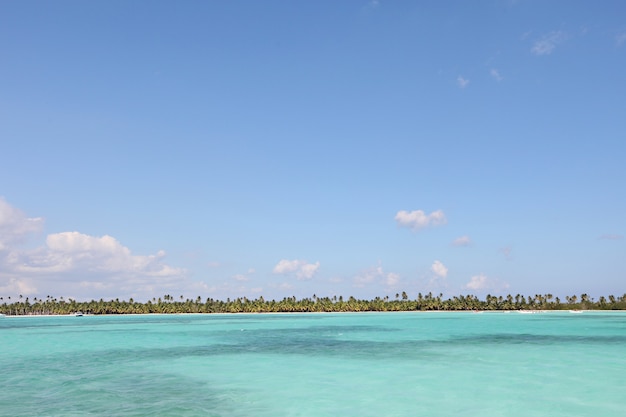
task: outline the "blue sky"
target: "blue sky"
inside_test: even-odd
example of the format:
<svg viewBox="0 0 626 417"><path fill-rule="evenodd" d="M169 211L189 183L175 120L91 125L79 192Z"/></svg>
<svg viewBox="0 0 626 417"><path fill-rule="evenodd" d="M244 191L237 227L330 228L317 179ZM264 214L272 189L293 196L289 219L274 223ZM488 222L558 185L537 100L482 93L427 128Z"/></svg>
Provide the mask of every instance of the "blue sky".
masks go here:
<svg viewBox="0 0 626 417"><path fill-rule="evenodd" d="M211 298L355 295L362 298L409 293L477 294L622 295L626 290L626 99L626 5L622 2L523 1L226 1L0 2L0 294L7 296L146 299L166 295Z"/></svg>

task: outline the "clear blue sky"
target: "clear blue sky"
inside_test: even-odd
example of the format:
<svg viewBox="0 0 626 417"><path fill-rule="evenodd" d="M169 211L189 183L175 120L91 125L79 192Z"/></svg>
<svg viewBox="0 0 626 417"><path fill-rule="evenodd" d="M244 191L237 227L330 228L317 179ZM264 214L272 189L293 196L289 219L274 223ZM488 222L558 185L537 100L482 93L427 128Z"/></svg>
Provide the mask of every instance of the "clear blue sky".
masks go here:
<svg viewBox="0 0 626 417"><path fill-rule="evenodd" d="M399 293L487 294L622 295L626 288L626 4L621 1L369 1L56 1L0 1L0 296L148 299L164 295L211 298L355 295L366 299Z"/></svg>

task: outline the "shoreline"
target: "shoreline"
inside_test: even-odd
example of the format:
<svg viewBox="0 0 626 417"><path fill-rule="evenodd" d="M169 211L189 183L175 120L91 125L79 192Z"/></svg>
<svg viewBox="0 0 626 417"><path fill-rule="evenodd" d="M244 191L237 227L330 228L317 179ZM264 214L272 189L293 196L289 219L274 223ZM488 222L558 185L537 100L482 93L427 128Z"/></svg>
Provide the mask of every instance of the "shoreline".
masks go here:
<svg viewBox="0 0 626 417"><path fill-rule="evenodd" d="M193 313L133 313L111 314L88 314L84 313L79 316L72 314L52 314L4 315L0 315L0 318L50 318L73 317L77 318L82 317L103 317L158 316L231 316L254 315L258 316L265 315L317 315L340 314L398 314L403 313L426 314L447 314L451 313L466 314L509 314L513 313L522 314L552 314L556 313L569 314L580 314L584 313L588 314L603 313L626 313L625 309L617 310L475 310L428 310L382 311L339 311L291 312L230 312L208 313L201 312Z"/></svg>

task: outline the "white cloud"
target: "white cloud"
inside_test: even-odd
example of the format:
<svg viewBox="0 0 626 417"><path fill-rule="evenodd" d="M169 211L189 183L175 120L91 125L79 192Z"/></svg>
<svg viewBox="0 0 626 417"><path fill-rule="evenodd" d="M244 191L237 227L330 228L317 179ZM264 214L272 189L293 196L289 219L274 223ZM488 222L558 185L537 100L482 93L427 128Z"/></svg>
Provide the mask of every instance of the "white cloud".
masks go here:
<svg viewBox="0 0 626 417"><path fill-rule="evenodd" d="M76 232L64 232L47 235L44 244L32 249L22 249L17 247L17 243L24 241L29 233L42 231L44 221L40 218L28 218L19 210L0 199L0 236L2 236L0 252L0 289L5 293L18 292L31 295L70 295L76 298L87 299L105 297L149 298L153 296L158 296L175 289L199 289L201 284L187 280L185 269L171 267L164 262L165 252L159 251L153 255L133 255L131 250L110 236L95 237Z"/></svg>
<svg viewBox="0 0 626 417"><path fill-rule="evenodd" d="M495 291L502 291L508 289L509 285L498 280L489 278L483 274L479 274L471 277L470 281L464 286L464 289L475 291L484 291L488 290Z"/></svg>
<svg viewBox="0 0 626 417"><path fill-rule="evenodd" d="M27 261L24 265L16 265L17 270L42 274L47 273L85 271L107 273L141 274L147 276L165 276L181 272L159 262L165 255L165 251L160 251L156 254L147 256L133 255L129 249L110 236L96 237L74 232L63 232L48 235L45 247L27 254L21 258Z"/></svg>
<svg viewBox="0 0 626 417"><path fill-rule="evenodd" d="M455 239L452 243L453 246L468 246L472 243L470 238L466 235L462 236L461 236Z"/></svg>
<svg viewBox="0 0 626 417"><path fill-rule="evenodd" d="M377 266L369 268L361 272L353 278L353 287L361 288L374 283L379 283L391 288L395 287L400 282L400 275L393 272L385 272L380 264Z"/></svg>
<svg viewBox="0 0 626 417"><path fill-rule="evenodd" d="M552 31L536 41L533 45L531 49L532 53L539 56L551 54L558 45L564 42L567 38L566 34L561 31Z"/></svg>
<svg viewBox="0 0 626 417"><path fill-rule="evenodd" d="M277 274L281 274L285 275L294 273L297 279L301 280L305 280L310 279L315 275L320 266L320 262L319 261L314 264L307 263L305 260L289 260L283 259L273 268L273 273Z"/></svg>
<svg viewBox="0 0 626 417"><path fill-rule="evenodd" d="M448 268L441 262L437 260L435 260L431 267L431 270L437 277L446 279L448 272Z"/></svg>
<svg viewBox="0 0 626 417"><path fill-rule="evenodd" d="M487 288L489 284L488 278L483 274L482 274L475 276L471 277L470 281L465 285L465 288L471 290L482 290Z"/></svg>
<svg viewBox="0 0 626 417"><path fill-rule="evenodd" d="M400 278L399 274L391 272L386 274L385 281L386 286L391 287L395 287L399 282Z"/></svg>
<svg viewBox="0 0 626 417"><path fill-rule="evenodd" d="M287 260L282 260L274 267L273 272L277 274L284 274L292 272L297 270L300 265L302 261L296 260L291 261Z"/></svg>
<svg viewBox="0 0 626 417"><path fill-rule="evenodd" d="M314 264L305 264L301 266L300 271L298 271L297 276L300 279L309 279L313 277L319 268L320 264L321 263L317 262Z"/></svg>
<svg viewBox="0 0 626 417"><path fill-rule="evenodd" d="M3 284L5 285L0 285L0 294L19 294L29 296L27 295L36 294L37 288L29 282L25 280L19 280L15 278L11 278Z"/></svg>
<svg viewBox="0 0 626 417"><path fill-rule="evenodd" d="M624 45L622 44L626 43L626 31L619 33L615 36L615 40L618 47Z"/></svg>
<svg viewBox="0 0 626 417"><path fill-rule="evenodd" d="M490 74L492 78L499 82L503 80L503 78L498 70L494 68L493 67L490 71Z"/></svg>
<svg viewBox="0 0 626 417"><path fill-rule="evenodd" d="M380 278L383 274L381 266L370 268L360 273L354 277L353 282L355 287L361 288L373 282L376 278Z"/></svg>
<svg viewBox="0 0 626 417"><path fill-rule="evenodd" d="M395 219L399 226L409 228L415 231L431 226L436 226L444 224L447 222L445 215L442 210L438 210L426 215L424 211L420 210L410 211L401 210L396 214Z"/></svg>
<svg viewBox="0 0 626 417"><path fill-rule="evenodd" d="M369 0L368 2L363 5L361 11L367 13L371 13L378 9L381 5L381 4L380 0Z"/></svg>
<svg viewBox="0 0 626 417"><path fill-rule="evenodd" d="M606 234L599 237L599 238L603 240L620 240L624 238L624 236L619 234Z"/></svg>
<svg viewBox="0 0 626 417"><path fill-rule="evenodd" d="M232 279L236 281L244 282L249 281L249 277L247 275L241 274L237 274L233 276L232 275Z"/></svg>
<svg viewBox="0 0 626 417"><path fill-rule="evenodd" d="M466 88L468 85L470 81L467 79L461 76L458 76L457 79L457 85L462 89Z"/></svg>
<svg viewBox="0 0 626 417"><path fill-rule="evenodd" d="M8 248L12 245L23 242L29 234L41 232L43 225L43 218L29 218L20 210L10 205L0 196L0 251Z"/></svg>
<svg viewBox="0 0 626 417"><path fill-rule="evenodd" d="M241 282L246 282L250 280L250 276L254 274L255 273L255 269L253 268L249 268L245 274L236 274L231 277L233 280Z"/></svg>

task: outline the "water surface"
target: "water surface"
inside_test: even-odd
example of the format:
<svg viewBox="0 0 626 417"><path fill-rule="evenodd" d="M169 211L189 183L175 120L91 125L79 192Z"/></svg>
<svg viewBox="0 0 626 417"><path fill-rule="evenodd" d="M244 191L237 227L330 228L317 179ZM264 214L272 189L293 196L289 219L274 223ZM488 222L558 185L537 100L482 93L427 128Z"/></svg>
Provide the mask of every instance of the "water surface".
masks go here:
<svg viewBox="0 0 626 417"><path fill-rule="evenodd" d="M0 318L0 416L171 416L260 417L305 416L405 416L524 417L622 416L626 406L626 312L606 312L521 314L515 313L418 313L182 315L50 317Z"/></svg>

